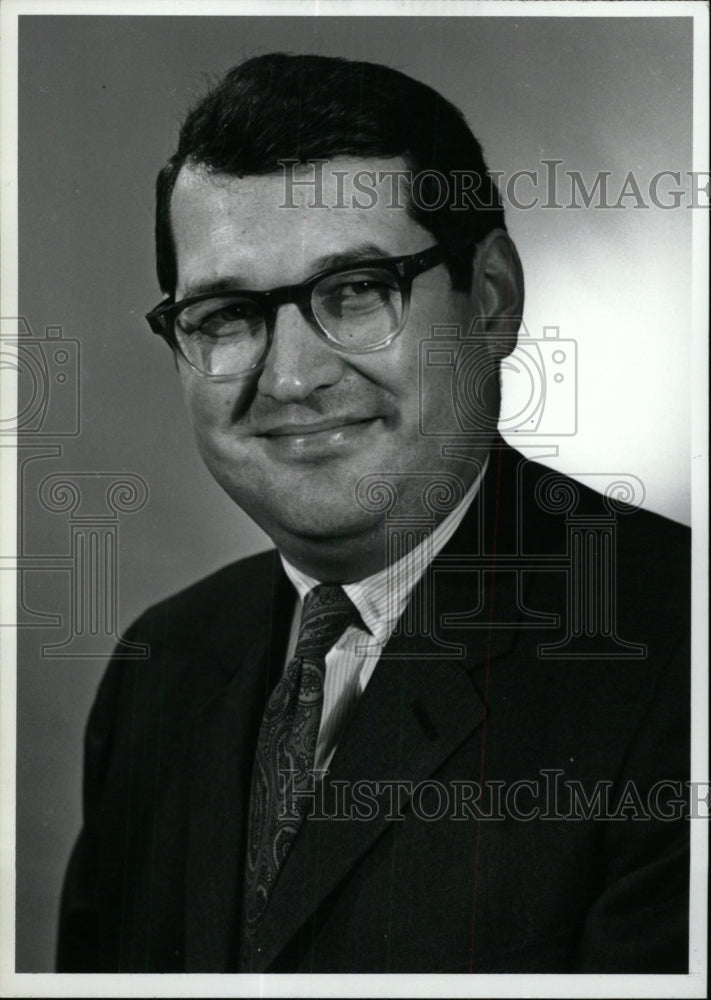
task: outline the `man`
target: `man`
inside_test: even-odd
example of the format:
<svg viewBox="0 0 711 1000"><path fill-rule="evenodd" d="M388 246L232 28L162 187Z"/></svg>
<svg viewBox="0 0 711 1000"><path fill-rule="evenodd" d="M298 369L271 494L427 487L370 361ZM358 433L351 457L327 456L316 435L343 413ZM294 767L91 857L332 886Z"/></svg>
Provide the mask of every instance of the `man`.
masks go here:
<svg viewBox="0 0 711 1000"><path fill-rule="evenodd" d="M238 66L187 116L176 153L159 175L156 235L159 281L167 298L148 318L172 347L201 454L218 483L272 537L277 550L232 565L145 613L128 636L150 648L146 662L112 661L100 689L87 728L84 827L71 860L63 894L58 965L62 971L471 972L681 972L687 968L688 837L681 807L688 766L688 542L680 526L599 495L525 458L498 437L500 365L514 347L524 299L521 267L479 147L459 112L433 90L385 67L322 58L267 55Z"/></svg>

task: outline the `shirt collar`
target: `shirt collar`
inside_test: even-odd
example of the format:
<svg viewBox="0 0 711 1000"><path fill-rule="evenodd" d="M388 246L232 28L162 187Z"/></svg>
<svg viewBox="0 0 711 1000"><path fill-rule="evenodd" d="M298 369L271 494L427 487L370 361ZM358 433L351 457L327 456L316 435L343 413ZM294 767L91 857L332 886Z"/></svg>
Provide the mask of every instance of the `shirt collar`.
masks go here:
<svg viewBox="0 0 711 1000"><path fill-rule="evenodd" d="M346 584L343 588L358 610L364 623L379 643L385 644L402 614L413 589L424 574L428 566L449 540L459 526L479 490L488 465L488 455L480 472L456 508L420 543L400 559L374 574L354 583ZM291 565L280 553L284 570L296 589L302 602L308 592L321 582Z"/></svg>

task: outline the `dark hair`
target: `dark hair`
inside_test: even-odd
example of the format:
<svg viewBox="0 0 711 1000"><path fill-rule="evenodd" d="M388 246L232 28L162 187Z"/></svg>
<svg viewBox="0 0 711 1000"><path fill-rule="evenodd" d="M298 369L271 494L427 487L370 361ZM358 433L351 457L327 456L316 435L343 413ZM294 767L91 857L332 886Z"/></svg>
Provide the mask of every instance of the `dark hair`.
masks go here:
<svg viewBox="0 0 711 1000"><path fill-rule="evenodd" d="M275 53L253 58L232 69L187 116L180 133L178 149L157 176L156 243L158 281L165 294L174 295L177 277L175 252L170 221L170 201L177 177L184 164L202 165L214 173L253 175L275 173L281 160L305 161L343 156L362 157L404 157L411 172L423 172L422 197L407 204L410 215L449 248L445 259L455 290L470 289L472 252L463 257L452 241L478 242L495 228L506 228L499 192L487 172L481 148L460 111L430 87L384 65L318 56ZM457 209L449 202L438 208L438 191L428 192L428 183L437 184L436 178L423 176L426 170L446 176L450 194L455 190L453 172L468 175L468 196Z"/></svg>

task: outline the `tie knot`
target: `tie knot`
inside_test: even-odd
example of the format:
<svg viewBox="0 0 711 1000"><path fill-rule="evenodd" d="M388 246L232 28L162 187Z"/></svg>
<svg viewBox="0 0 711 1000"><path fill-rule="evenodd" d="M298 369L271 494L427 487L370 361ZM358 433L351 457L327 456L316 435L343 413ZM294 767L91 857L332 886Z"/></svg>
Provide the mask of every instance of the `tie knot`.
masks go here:
<svg viewBox="0 0 711 1000"><path fill-rule="evenodd" d="M358 624L361 620L359 612L340 585L324 584L315 587L307 594L304 600L299 634L294 656L312 659L323 659L349 626Z"/></svg>

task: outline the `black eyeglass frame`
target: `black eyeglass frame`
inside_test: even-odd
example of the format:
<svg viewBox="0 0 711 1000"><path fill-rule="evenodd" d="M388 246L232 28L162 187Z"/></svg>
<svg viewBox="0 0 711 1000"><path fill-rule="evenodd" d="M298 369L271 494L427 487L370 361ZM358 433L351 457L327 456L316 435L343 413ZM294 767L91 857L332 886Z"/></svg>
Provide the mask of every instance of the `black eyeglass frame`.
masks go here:
<svg viewBox="0 0 711 1000"><path fill-rule="evenodd" d="M239 288L210 291L187 297L177 302L167 298L146 314L146 319L153 333L163 337L171 348L201 377L214 381L227 381L248 376L263 367L271 346L278 308L286 304L295 304L316 334L337 351L349 354L367 354L386 348L401 332L407 321L413 280L420 274L444 262L446 247L442 244L436 244L422 251L406 256L383 258L373 258L323 270L301 283L287 285L263 291L256 291ZM219 298L232 295L250 300L257 304L263 313L267 336L263 353L258 360L247 369L227 375L204 373L186 356L175 335L174 321L178 314L191 305L213 298ZM378 268L390 271L397 280L402 302L402 314L398 327L377 344L362 348L349 348L339 343L322 325L314 314L311 303L313 290L323 279L342 273L364 270Z"/></svg>

